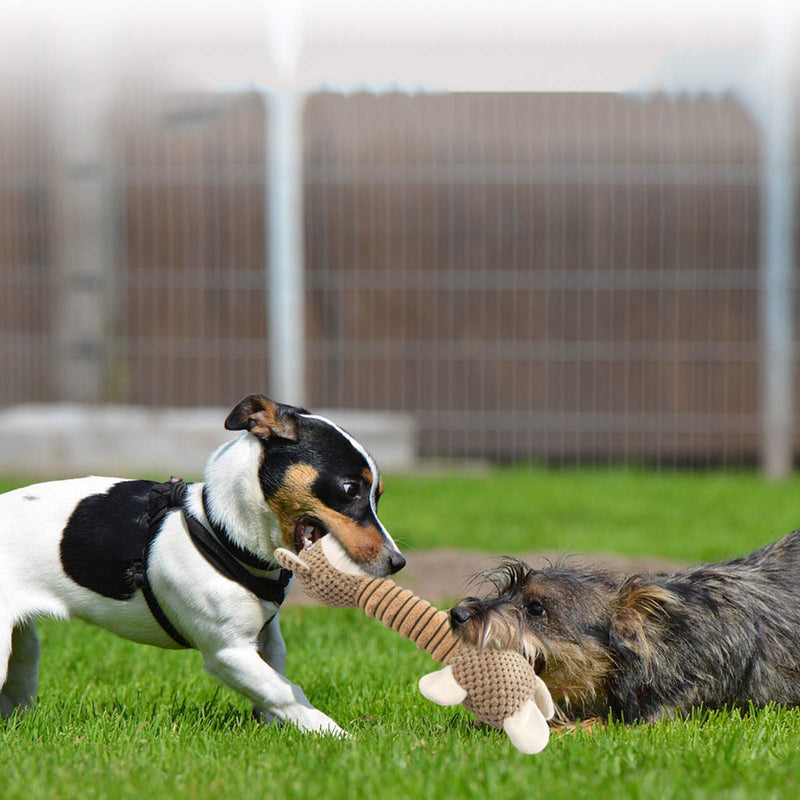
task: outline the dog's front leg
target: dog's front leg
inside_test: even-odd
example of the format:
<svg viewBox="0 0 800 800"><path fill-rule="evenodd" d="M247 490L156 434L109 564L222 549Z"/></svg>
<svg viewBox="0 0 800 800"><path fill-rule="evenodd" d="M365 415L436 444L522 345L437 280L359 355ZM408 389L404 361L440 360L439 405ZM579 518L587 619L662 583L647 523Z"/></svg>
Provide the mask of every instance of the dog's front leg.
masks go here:
<svg viewBox="0 0 800 800"><path fill-rule="evenodd" d="M285 675L286 655L286 648L279 625L279 616L277 612L262 628L257 638L257 650L261 659L281 675ZM277 722L276 718L266 709L253 706L253 713L256 718L267 724L271 724Z"/></svg>
<svg viewBox="0 0 800 800"><path fill-rule="evenodd" d="M266 711L277 721L294 724L304 731L326 733L343 737L347 734L329 717L312 706L301 688L291 682L265 662L251 645L225 648L205 657L205 667L209 673L246 697L258 708Z"/></svg>

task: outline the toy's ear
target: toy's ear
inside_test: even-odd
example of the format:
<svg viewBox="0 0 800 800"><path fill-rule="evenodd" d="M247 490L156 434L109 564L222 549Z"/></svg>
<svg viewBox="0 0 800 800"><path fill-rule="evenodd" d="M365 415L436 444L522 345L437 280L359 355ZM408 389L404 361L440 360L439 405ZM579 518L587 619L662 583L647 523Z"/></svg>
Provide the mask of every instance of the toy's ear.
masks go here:
<svg viewBox="0 0 800 800"><path fill-rule="evenodd" d="M279 548L274 551L273 556L278 564L283 568L299 575L305 575L311 572L310 566L303 561L296 555L287 549L283 548Z"/></svg>
<svg viewBox="0 0 800 800"><path fill-rule="evenodd" d="M550 693L544 681L537 675L535 679L534 701L546 720L552 719L555 712L554 704Z"/></svg>
<svg viewBox="0 0 800 800"><path fill-rule="evenodd" d="M225 424L226 430L246 430L255 435L265 438L276 437L292 441L297 441L297 409L276 403L264 395L260 394L252 394L240 401L227 417Z"/></svg>
<svg viewBox="0 0 800 800"><path fill-rule="evenodd" d="M425 675L420 678L418 684L420 692L428 699L440 705L448 706L460 704L467 696L467 691L459 685L453 675L452 665Z"/></svg>
<svg viewBox="0 0 800 800"><path fill-rule="evenodd" d="M503 728L516 748L524 754L532 754L542 751L549 741L549 726L537 703L532 699L525 701L521 708L503 721Z"/></svg>

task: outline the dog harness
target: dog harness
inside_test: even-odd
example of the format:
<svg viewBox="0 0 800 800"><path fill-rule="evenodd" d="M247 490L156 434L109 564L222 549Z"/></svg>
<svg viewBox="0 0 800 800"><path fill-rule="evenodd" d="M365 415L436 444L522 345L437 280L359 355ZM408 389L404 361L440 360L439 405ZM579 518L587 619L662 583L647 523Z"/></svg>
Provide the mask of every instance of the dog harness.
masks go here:
<svg viewBox="0 0 800 800"><path fill-rule="evenodd" d="M193 647L170 621L159 604L147 577L147 566L150 546L166 514L176 508L182 511L190 538L199 552L220 574L244 587L261 599L281 605L285 597L285 589L292 577L292 573L247 551L234 542L223 526L215 525L208 514L205 486L202 497L203 507L210 530L198 519L185 509L184 500L188 486L182 479L172 478L169 482L153 485L150 491L148 508L142 519L150 534L140 559L135 560L133 573L136 586L141 589L151 613L167 634L183 648ZM279 571L278 578L253 573L251 569L273 572Z"/></svg>

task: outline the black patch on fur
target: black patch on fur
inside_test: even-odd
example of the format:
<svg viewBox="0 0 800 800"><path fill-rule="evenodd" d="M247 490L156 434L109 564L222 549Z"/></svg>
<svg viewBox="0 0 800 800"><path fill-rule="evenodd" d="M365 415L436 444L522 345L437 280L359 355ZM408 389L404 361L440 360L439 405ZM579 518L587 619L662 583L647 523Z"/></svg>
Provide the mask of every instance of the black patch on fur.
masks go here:
<svg viewBox="0 0 800 800"><path fill-rule="evenodd" d="M23 496L23 499L27 501L35 501L39 500L39 497L34 495L27 495Z"/></svg>
<svg viewBox="0 0 800 800"><path fill-rule="evenodd" d="M80 585L106 597L119 600L129 599L137 590L134 580L132 562L141 557L145 547L152 535L146 522L151 487L156 483L145 479L118 482L105 493L88 496L78 503L63 531L60 552L62 566L71 579Z"/></svg>
<svg viewBox="0 0 800 800"><path fill-rule="evenodd" d="M298 426L298 440L294 442L277 439L263 442L264 456L260 471L261 486L267 500L283 486L287 470L294 465L302 463L308 464L319 473L311 488L312 493L325 505L359 522L376 524L369 500L370 486L363 486L359 497L351 498L341 489L344 481L362 481L362 471L370 466L363 455L340 433L330 425L319 420L299 416L297 420Z"/></svg>

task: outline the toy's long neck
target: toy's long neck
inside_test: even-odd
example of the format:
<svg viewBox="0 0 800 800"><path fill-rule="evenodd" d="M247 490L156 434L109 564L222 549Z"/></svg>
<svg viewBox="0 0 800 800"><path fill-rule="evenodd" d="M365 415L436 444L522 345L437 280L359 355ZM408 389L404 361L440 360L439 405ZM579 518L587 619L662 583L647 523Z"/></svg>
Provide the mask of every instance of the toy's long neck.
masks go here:
<svg viewBox="0 0 800 800"><path fill-rule="evenodd" d="M398 632L401 636L414 642L438 661L446 665L462 643L454 635L450 626L449 615L387 578L371 578L362 580L356 595L356 603L367 615L381 621L386 627Z"/></svg>

